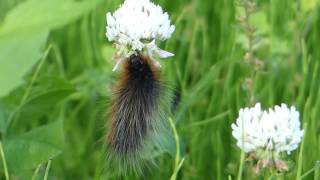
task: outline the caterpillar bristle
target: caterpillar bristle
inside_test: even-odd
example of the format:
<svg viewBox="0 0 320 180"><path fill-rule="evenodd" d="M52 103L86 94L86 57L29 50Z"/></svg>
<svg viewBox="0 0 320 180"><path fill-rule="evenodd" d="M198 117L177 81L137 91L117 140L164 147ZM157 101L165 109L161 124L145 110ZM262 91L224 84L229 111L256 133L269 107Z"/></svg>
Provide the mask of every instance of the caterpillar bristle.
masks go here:
<svg viewBox="0 0 320 180"><path fill-rule="evenodd" d="M159 78L159 72L158 67L155 66L149 58L139 54L137 55L131 55L125 62L123 70L121 74L120 81L115 92L115 97L112 103L111 124L108 136L108 145L110 153L117 158L121 159L122 163L130 165L132 161L139 158L139 154L142 149L148 133L154 128L156 119L155 117L158 111L161 92L161 84Z"/></svg>

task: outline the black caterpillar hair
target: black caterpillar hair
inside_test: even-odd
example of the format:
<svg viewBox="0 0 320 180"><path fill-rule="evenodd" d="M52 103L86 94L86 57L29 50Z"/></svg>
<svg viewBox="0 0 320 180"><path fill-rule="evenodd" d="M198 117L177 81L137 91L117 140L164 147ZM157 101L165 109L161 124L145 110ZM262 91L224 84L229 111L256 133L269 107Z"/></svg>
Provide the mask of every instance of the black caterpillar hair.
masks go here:
<svg viewBox="0 0 320 180"><path fill-rule="evenodd" d="M124 67L120 76L120 80L115 92L115 96L112 102L111 120L112 119L108 135L108 143L109 151L113 157L118 158L121 162L121 163L131 167L135 164L140 155L149 132L156 129L156 117L159 111L160 105L160 99L162 92L162 86L159 77L159 68L155 66L153 62L148 57L138 54L136 55L132 55L127 59L125 60Z"/></svg>

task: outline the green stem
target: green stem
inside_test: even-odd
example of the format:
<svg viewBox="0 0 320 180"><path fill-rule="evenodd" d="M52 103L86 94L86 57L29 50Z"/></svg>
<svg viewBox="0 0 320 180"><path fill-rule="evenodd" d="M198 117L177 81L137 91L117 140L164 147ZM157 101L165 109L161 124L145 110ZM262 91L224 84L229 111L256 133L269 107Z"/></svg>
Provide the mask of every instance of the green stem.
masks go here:
<svg viewBox="0 0 320 180"><path fill-rule="evenodd" d="M242 145L240 159L240 164L238 174L237 180L241 180L242 179L242 175L243 169L245 158L244 146L245 138L244 132L245 132L244 122L243 119L241 124L242 128L242 136L241 134L242 138L242 142L241 147Z"/></svg>
<svg viewBox="0 0 320 180"><path fill-rule="evenodd" d="M308 176L309 175L313 172L315 171L315 167L312 168L305 173L299 177L299 180L301 180Z"/></svg>
<svg viewBox="0 0 320 180"><path fill-rule="evenodd" d="M48 162L45 173L44 178L44 180L47 180L48 178L48 176L51 165L52 160L50 159Z"/></svg>
<svg viewBox="0 0 320 180"><path fill-rule="evenodd" d="M31 81L28 86L18 106L16 110L11 113L8 119L8 123L7 128L8 129L12 126L15 120L16 118L17 120L18 113L23 105L27 99L31 91L32 87L38 76L41 68L44 63L45 60L49 53L52 46L50 44L49 46L46 50L40 61L39 65L38 65L36 70L31 79Z"/></svg>
<svg viewBox="0 0 320 180"><path fill-rule="evenodd" d="M42 164L38 165L38 166L34 172L31 180L35 180L36 177L40 169L41 165Z"/></svg>
<svg viewBox="0 0 320 180"><path fill-rule="evenodd" d="M172 119L173 118L169 118L170 125L174 134L175 141L176 145L176 150L175 165L175 169L178 166L180 158L180 148L179 137L174 123Z"/></svg>
<svg viewBox="0 0 320 180"><path fill-rule="evenodd" d="M242 149L240 159L240 164L238 174L237 180L242 180L242 175L243 169L245 158L245 153Z"/></svg>
<svg viewBox="0 0 320 180"><path fill-rule="evenodd" d="M304 146L305 142L305 134L304 137L301 143L301 146L299 154L299 157L298 164L299 162L298 166L296 179L298 179L296 180L300 179L302 172L303 155ZM305 123L304 126L304 132L308 131L307 130L307 123Z"/></svg>
<svg viewBox="0 0 320 180"><path fill-rule="evenodd" d="M31 81L28 86L22 99L21 100L20 104L24 104L31 91L32 87L38 76L47 56L52 46L50 44L49 46L45 52L35 72L32 77Z"/></svg>
<svg viewBox="0 0 320 180"><path fill-rule="evenodd" d="M174 171L170 179L171 180L175 180L177 176L178 172L182 165L184 161L184 157L180 162L180 146L179 137L174 123L172 119L173 118L169 118L169 122L173 132L175 140L176 145L176 149L175 164Z"/></svg>
<svg viewBox="0 0 320 180"><path fill-rule="evenodd" d="M9 175L8 171L5 157L3 148L2 143L0 140L0 152L3 165L4 169L5 177L6 180L9 180Z"/></svg>
<svg viewBox="0 0 320 180"><path fill-rule="evenodd" d="M317 161L316 163L314 175L314 179L320 179L320 161Z"/></svg>

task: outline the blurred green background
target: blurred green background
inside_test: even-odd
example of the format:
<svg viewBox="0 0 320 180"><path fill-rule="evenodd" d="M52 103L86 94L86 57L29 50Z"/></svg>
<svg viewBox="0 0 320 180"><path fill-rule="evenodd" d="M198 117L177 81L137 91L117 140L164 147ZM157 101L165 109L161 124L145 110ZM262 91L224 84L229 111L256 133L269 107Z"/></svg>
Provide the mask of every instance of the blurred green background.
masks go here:
<svg viewBox="0 0 320 180"><path fill-rule="evenodd" d="M143 177L124 175L120 177L106 168L106 151L104 140L107 119L105 115L109 108L108 104L117 75L111 71L114 64L112 56L115 50L105 37L106 12L116 10L122 2L118 0L84 0L80 1L62 0L0 0L0 138L7 167L3 166L1 157L0 178L5 179L5 168L11 179L44 179L44 175L50 179L169 179L173 173L175 161L174 153L160 153L155 157L157 165L146 172ZM155 4L160 4L170 15L172 21L176 26L176 30L171 39L160 45L165 49L176 54L172 59L161 61L165 82L175 90L177 107L172 117L179 135L181 147L181 157L184 161L177 177L184 180L231 179L238 178L241 151L235 146L235 141L231 135L230 125L234 122L241 107L249 106L248 90L245 82L254 69L243 61L249 42L246 34L236 19L243 14L243 9L235 0L155 0ZM252 49L254 56L263 62L264 66L257 71L254 80L253 90L256 99L266 108L283 102L289 105L295 105L300 112L301 120L305 130L305 136L301 147L288 157L290 168L289 172L277 177L281 179L320 179L320 13L320 3L316 0L257 0L257 11L250 16L250 23L257 28ZM268 175L257 177L252 173L253 164L245 163L242 174L242 179L268 179Z"/></svg>

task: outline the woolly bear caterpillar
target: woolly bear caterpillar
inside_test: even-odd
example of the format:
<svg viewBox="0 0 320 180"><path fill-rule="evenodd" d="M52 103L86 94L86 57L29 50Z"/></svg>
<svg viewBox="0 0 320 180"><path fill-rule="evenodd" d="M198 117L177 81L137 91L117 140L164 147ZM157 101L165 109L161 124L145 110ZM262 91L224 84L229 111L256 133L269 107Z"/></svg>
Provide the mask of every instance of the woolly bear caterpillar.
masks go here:
<svg viewBox="0 0 320 180"><path fill-rule="evenodd" d="M121 6L114 13L108 12L106 15L107 20L106 35L109 41L113 42L117 50L114 57L117 62L113 70L117 70L119 65L122 65L120 79L116 89L114 97L112 101L110 128L108 134L108 139L109 157L120 160L120 165L124 165L124 167L130 167L138 165L143 156L152 157L149 153L148 146L156 145L158 149L165 140L161 140L166 136L163 114L165 106L163 102L168 99L163 83L160 80L160 64L156 58L169 58L175 55L159 48L156 42L168 40L172 35L175 30L175 26L171 24L168 13L162 10L160 6L155 4L149 0L125 0ZM162 135L159 134L161 128Z"/></svg>
<svg viewBox="0 0 320 180"><path fill-rule="evenodd" d="M116 89L114 98L112 103L111 122L111 127L108 136L108 145L112 154L131 166L130 161L134 161L137 157L142 149L148 134L156 129L158 124L156 118L160 110L160 99L163 93L163 86L159 78L159 68L155 66L153 62L148 57L136 54L132 55L125 61L123 71L120 77L120 80Z"/></svg>

